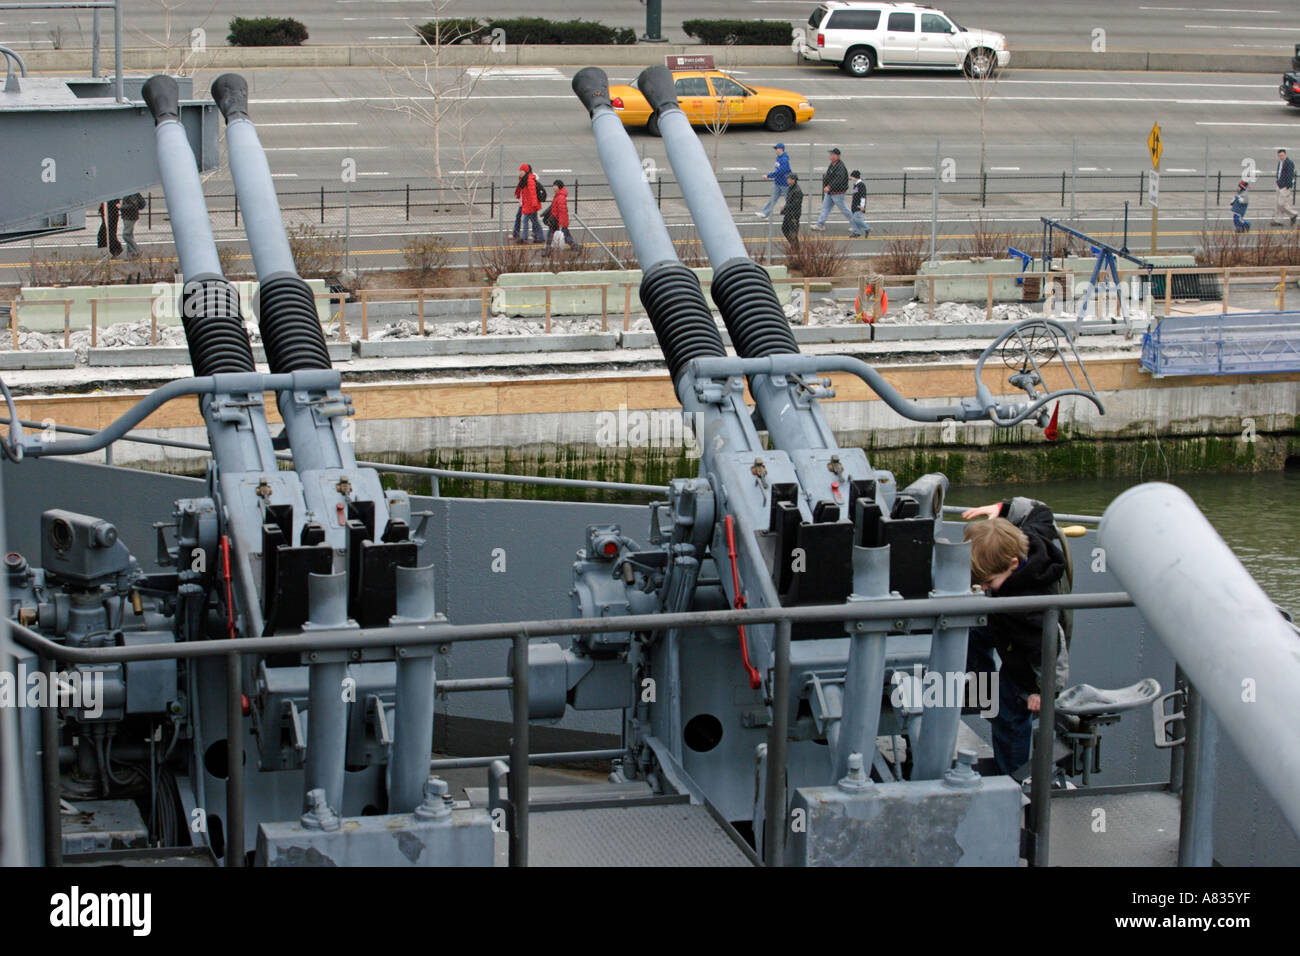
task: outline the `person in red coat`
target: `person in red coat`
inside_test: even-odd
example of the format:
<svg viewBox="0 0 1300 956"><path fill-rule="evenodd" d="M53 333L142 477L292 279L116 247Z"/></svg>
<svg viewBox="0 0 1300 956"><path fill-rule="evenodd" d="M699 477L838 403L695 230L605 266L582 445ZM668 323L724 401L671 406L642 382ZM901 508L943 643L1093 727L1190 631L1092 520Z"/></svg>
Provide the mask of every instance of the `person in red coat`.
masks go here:
<svg viewBox="0 0 1300 956"><path fill-rule="evenodd" d="M517 213L512 238L518 242L521 238L521 222L523 229L523 241L528 241L530 222L532 231L532 242L539 243L543 242L541 225L537 215L541 205L541 200L538 195L536 178L530 165L525 163L520 165L520 176L514 194L521 204Z"/></svg>
<svg viewBox="0 0 1300 956"><path fill-rule="evenodd" d="M547 249L545 254L549 254L553 246L553 240L557 231L561 232L567 245L571 248L578 248L569 230L569 213L567 207L568 192L563 181L558 179L553 182L555 191L551 204L543 215L543 220L549 229L546 240Z"/></svg>

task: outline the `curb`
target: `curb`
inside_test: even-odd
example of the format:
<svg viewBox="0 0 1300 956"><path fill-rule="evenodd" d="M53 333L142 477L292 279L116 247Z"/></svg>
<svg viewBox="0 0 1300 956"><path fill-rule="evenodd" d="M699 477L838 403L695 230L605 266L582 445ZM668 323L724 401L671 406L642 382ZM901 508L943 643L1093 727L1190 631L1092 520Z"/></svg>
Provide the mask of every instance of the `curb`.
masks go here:
<svg viewBox="0 0 1300 956"><path fill-rule="evenodd" d="M630 46L588 45L508 46L496 53L484 46L457 46L443 49L439 63L446 66L643 67L649 63L659 63L665 55L712 54L721 69L764 66L820 65L829 72L832 66L802 60L788 47L735 47L694 44L639 44ZM1011 67L1019 69L1055 69L1099 71L1166 71L1226 73L1282 73L1290 69L1290 55L1245 55L1212 51L1163 51L1119 50L1097 53L1084 49L1048 48L1012 49ZM186 59L185 70L278 68L282 67L358 67L422 65L426 58L424 45L412 44L396 46L331 45L291 47L214 47ZM30 71L73 73L87 70L91 51L85 49L35 50L23 53ZM167 52L154 48L124 49L124 66L126 70L153 72L162 70ZM101 50L101 61L111 70L112 57Z"/></svg>

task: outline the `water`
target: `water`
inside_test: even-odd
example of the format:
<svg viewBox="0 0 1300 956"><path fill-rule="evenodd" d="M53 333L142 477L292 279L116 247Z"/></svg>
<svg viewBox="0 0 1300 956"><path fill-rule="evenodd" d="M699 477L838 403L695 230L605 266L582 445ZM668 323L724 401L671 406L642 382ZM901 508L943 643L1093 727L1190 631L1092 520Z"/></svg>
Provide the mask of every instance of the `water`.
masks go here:
<svg viewBox="0 0 1300 956"><path fill-rule="evenodd" d="M1275 603L1300 618L1300 536L1300 474L1265 473L1245 475L1201 475L1165 479L1187 492L1260 585ZM1117 495L1140 482L1134 479L1090 480L959 487L949 491L948 502L965 506L986 504L1017 495L1041 499L1057 512L1100 515Z"/></svg>

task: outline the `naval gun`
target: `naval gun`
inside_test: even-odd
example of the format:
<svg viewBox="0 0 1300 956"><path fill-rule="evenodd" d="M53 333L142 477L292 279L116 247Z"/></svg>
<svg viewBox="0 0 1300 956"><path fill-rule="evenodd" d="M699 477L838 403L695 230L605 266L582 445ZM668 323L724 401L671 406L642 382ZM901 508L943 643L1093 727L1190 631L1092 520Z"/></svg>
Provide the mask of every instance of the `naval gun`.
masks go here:
<svg viewBox="0 0 1300 956"><path fill-rule="evenodd" d="M1048 391L1037 360L1010 384L1026 389L1028 401L998 401L982 379L985 358L1016 341L1027 353L1049 344L1069 369L1065 348L1082 364L1064 327L1043 320L1019 324L987 349L977 367L975 395L952 405L923 405L900 396L869 364L847 357L802 355L766 271L749 258L698 138L679 107L670 71L652 66L636 80L657 114L664 147L713 268L711 293L736 354L729 357L697 277L678 260L633 145L610 102L607 76L595 67L579 71L571 85L590 116L598 154L643 273L640 296L701 451L699 476L671 482L667 501L652 504L647 539L638 542L617 525L591 526L573 568L573 600L578 616L600 617L727 608L783 608L971 594L969 543L943 539L942 513L948 478L928 473L900 490L890 472L872 467L863 449L839 447L819 403L834 392L824 372L856 374L897 413L921 422L989 420L1003 428L1033 419L1044 425L1048 402L1075 394L1103 409L1089 381ZM962 703L951 696L934 703L920 689L927 676L965 675L967 633L979 615L844 624L808 620L741 627L701 627L577 636L568 648L540 641L529 646L530 717L553 720L573 709L624 709L628 755L618 773L659 787L675 786L707 800L739 830L750 828L759 853L771 848L779 821L766 819L765 808L851 801L957 808L946 828L968 818L983 823L965 831L964 863L1014 863L1018 853L1019 786L1008 777L977 777L968 753L953 767ZM852 837L859 849L876 848L882 863L919 859L906 834L867 827ZM832 826L804 834L802 861L822 860L837 837ZM787 767L767 766L767 741L789 739ZM789 641L789 678L774 667L778 641ZM876 738L907 739L883 752Z"/></svg>
<svg viewBox="0 0 1300 956"><path fill-rule="evenodd" d="M10 400L12 434L4 449L11 458L82 454L105 447L171 398L196 395L212 452L203 496L175 502L170 521L156 521L159 572L145 573L108 520L57 509L43 514L40 564L9 555L9 615L47 640L83 647L287 636L408 625L446 626L434 605L433 566L421 553L425 541L405 491L384 490L374 469L358 467L346 419L354 411L331 362L311 290L296 271L264 152L249 118L245 80L229 73L212 83L213 98L226 120L230 165L260 286L254 306L269 373L258 372L236 289L223 275L191 147L180 124L176 80L156 75L143 86L182 276L179 309L195 377L162 386L107 429L83 438L24 435ZM245 863L245 845L257 840L257 860L276 865L306 860L433 865L492 862L489 820L483 811L449 811L442 786L429 779L435 688L434 645L419 647L229 655L224 670L220 658L142 662L108 667L109 705L96 714L70 712L59 734L78 749L65 784L88 799L107 799L145 787L157 845L182 845L189 837L185 819L195 806L206 814L200 837L231 866ZM284 432L273 436L263 396L273 392ZM429 853L398 852L395 834L413 837ZM223 785L241 792L247 820L223 798ZM341 824L364 813L372 817L364 827ZM293 468L283 471L277 451L291 455ZM159 747L140 748L158 730Z"/></svg>

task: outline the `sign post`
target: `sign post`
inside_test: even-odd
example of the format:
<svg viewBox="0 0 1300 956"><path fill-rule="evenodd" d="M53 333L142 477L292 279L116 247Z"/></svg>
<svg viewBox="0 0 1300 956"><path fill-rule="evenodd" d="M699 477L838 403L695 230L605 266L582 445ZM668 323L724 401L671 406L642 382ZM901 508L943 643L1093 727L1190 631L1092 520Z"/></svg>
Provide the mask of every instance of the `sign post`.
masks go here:
<svg viewBox="0 0 1300 956"><path fill-rule="evenodd" d="M1157 254L1158 224L1159 181L1159 166L1163 148L1159 125L1154 123L1147 142L1153 166L1148 193L1151 206L1151 254Z"/></svg>

